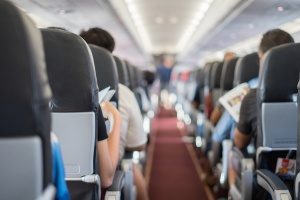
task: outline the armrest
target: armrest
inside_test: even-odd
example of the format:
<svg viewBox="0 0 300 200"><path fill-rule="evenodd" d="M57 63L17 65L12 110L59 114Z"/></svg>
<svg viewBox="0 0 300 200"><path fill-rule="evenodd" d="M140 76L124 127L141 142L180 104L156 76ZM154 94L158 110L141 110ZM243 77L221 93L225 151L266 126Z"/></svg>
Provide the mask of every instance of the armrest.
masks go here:
<svg viewBox="0 0 300 200"><path fill-rule="evenodd" d="M56 191L55 187L51 184L50 185L49 184L43 192L41 196L39 196L37 200L54 200L55 198Z"/></svg>
<svg viewBox="0 0 300 200"><path fill-rule="evenodd" d="M273 200L279 200L281 199L286 200L290 200L292 199L288 189L286 186L279 177L270 171L265 169L260 169L262 170L256 170L258 184L261 186L271 194Z"/></svg>
<svg viewBox="0 0 300 200"><path fill-rule="evenodd" d="M121 198L121 191L124 187L124 181L125 183L124 175L125 177L125 172L120 170L116 170L114 177L113 182L111 186L107 188L105 196L105 200L120 200Z"/></svg>
<svg viewBox="0 0 300 200"><path fill-rule="evenodd" d="M111 186L107 188L107 191L121 191L124 186L124 182L125 172L120 170L116 170L114 177L113 182Z"/></svg>

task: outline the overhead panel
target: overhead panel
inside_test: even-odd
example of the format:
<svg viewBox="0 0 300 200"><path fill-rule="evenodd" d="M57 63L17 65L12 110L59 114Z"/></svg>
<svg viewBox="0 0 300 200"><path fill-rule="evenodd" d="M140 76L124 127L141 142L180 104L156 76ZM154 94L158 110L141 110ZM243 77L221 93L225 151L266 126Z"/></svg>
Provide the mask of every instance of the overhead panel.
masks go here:
<svg viewBox="0 0 300 200"><path fill-rule="evenodd" d="M83 30L93 27L99 27L104 29L111 33L115 40L116 44L114 52L117 55L121 58L129 60L132 63L138 66L146 65L147 63L151 62L151 57L144 52L124 26L111 8L110 4L105 0L11 0L17 5L22 8L32 17L39 27L46 27L50 26L61 27L78 34Z"/></svg>

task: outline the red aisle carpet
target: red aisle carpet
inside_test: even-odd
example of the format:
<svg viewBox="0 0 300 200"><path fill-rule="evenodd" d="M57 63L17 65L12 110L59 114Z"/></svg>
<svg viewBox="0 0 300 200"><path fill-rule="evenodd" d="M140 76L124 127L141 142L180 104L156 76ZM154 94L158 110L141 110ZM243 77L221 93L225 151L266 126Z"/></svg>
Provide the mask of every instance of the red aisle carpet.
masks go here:
<svg viewBox="0 0 300 200"><path fill-rule="evenodd" d="M177 126L177 120L174 111L161 109L160 112L153 122L154 133L152 135L153 148L152 165L150 174L148 187L149 191L150 200L208 200L206 193L198 175L190 155L189 154L186 144L182 142L182 136Z"/></svg>

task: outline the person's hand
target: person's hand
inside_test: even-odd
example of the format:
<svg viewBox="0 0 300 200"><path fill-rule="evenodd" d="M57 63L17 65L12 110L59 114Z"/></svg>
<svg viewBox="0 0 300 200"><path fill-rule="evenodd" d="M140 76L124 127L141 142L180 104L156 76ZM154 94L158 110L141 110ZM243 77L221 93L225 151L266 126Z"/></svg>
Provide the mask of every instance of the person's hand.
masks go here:
<svg viewBox="0 0 300 200"><path fill-rule="evenodd" d="M117 117L120 117L120 113L119 112L110 102L106 101L105 101L100 104L102 110L103 116L104 118L109 120L110 121L114 121L113 119Z"/></svg>

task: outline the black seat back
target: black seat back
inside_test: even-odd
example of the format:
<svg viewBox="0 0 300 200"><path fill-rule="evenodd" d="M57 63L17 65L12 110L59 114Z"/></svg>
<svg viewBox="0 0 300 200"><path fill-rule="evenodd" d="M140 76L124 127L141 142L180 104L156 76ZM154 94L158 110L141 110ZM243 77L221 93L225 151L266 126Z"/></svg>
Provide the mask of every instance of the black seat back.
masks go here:
<svg viewBox="0 0 300 200"><path fill-rule="evenodd" d="M118 80L118 75L115 60L112 55L109 51L101 47L95 45L89 44L90 47L93 55L95 66L97 79L99 90L101 90L109 86L110 86L111 89L116 90L115 94L114 95L111 99L110 101L116 102L118 108L118 100L119 96L118 91L118 85L119 81Z"/></svg>
<svg viewBox="0 0 300 200"><path fill-rule="evenodd" d="M254 52L238 59L236 66L234 75L234 79L233 83L234 87L242 83L247 82L254 78L258 77L259 69L259 61L258 54L255 52Z"/></svg>
<svg viewBox="0 0 300 200"><path fill-rule="evenodd" d="M2 199L33 199L37 197L48 184L52 182L52 158L50 142L50 122L49 101L51 97L51 91L48 82L45 63L43 46L41 34L29 17L19 9L7 1L0 1L0 23L2 27L0 34L0 88L1 93L0 102L0 117L1 121L0 128L0 151L1 163L0 172L1 186L0 191Z"/></svg>
<svg viewBox="0 0 300 200"><path fill-rule="evenodd" d="M129 82L128 71L127 71L125 62L117 57L118 56L114 56L114 57L116 64L118 73L119 83L120 83L128 87L129 87L130 83Z"/></svg>
<svg viewBox="0 0 300 200"><path fill-rule="evenodd" d="M211 83L212 95L213 102L213 106L215 106L216 103L221 95L220 84L222 70L224 63L225 62L217 62L211 67L213 67L212 69Z"/></svg>
<svg viewBox="0 0 300 200"><path fill-rule="evenodd" d="M221 79L221 84L220 82L221 89L221 93L224 94L228 91L232 89L233 87L233 81L235 70L236 65L238 58L234 58L230 60L225 62L222 70Z"/></svg>

